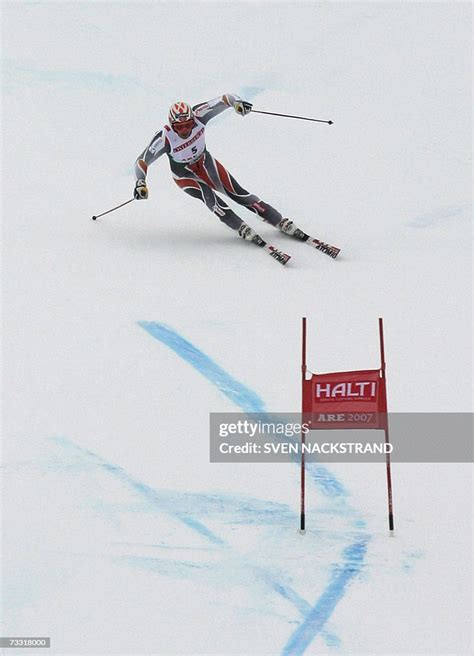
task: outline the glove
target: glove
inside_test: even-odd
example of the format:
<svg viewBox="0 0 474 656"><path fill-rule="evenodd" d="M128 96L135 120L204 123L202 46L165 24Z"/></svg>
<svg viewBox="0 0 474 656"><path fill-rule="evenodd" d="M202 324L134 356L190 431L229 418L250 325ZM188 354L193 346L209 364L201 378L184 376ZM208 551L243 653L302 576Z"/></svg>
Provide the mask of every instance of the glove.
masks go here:
<svg viewBox="0 0 474 656"><path fill-rule="evenodd" d="M148 191L145 180L137 180L135 187L134 194L134 198L138 200L143 199L147 199L148 197Z"/></svg>
<svg viewBox="0 0 474 656"><path fill-rule="evenodd" d="M252 103L243 100L239 100L235 102L233 106L235 111L242 116L244 116L251 112L252 108Z"/></svg>

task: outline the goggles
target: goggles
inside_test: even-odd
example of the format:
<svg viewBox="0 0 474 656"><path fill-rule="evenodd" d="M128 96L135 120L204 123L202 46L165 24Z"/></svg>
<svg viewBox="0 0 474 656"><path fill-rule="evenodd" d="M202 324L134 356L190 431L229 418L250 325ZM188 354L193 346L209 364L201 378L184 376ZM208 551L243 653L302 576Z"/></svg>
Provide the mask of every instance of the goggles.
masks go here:
<svg viewBox="0 0 474 656"><path fill-rule="evenodd" d="M179 121L173 122L172 127L175 132L179 134L181 133L187 133L191 131L195 126L195 122L193 118L183 121Z"/></svg>

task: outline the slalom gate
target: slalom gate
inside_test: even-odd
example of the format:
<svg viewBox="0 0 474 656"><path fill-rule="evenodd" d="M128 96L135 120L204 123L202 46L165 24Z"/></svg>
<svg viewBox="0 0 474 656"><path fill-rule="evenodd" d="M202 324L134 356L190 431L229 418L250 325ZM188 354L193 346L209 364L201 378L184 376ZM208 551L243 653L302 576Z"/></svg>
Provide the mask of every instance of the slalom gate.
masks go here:
<svg viewBox="0 0 474 656"><path fill-rule="evenodd" d="M302 318L302 424L307 424L309 430L349 429L347 430L368 429L383 430L385 435L385 443L389 445L389 429L388 425L383 320L379 317L380 368L373 369L319 374L308 372L306 364L306 318ZM302 432L301 465L300 481L301 485L300 506L300 530L303 534L305 530L305 451L303 447L306 433ZM388 514L389 530L393 534L394 529L390 454L388 450L385 455L388 499Z"/></svg>

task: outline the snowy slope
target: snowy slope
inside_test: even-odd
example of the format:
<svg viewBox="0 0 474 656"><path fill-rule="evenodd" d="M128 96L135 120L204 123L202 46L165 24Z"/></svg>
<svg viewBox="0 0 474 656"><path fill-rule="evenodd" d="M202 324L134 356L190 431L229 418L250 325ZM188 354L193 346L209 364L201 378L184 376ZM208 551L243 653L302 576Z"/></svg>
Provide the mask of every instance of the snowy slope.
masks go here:
<svg viewBox="0 0 474 656"><path fill-rule="evenodd" d="M17 3L4 4L4 196L3 249L4 552L2 635L50 635L55 654L468 654L471 650L471 465L393 465L396 538L387 537L384 467L343 465L311 469L308 485L308 533L298 535L298 469L293 465L208 464L208 412L249 410L250 400L271 411L299 411L300 316L309 316L309 367L320 372L378 365L377 316L385 319L390 410L467 412L470 408L470 149L470 6L462 3ZM134 160L179 97L197 103L229 90L251 99L255 108L334 119L333 127L254 115L241 119L230 110L208 127L208 147L243 184L322 239L343 247L337 262L288 239L239 210L260 233L294 256L285 269L237 238L201 205L175 188L163 158L149 170L150 197L93 223L89 217L131 197ZM225 372L228 389L240 392L240 407L199 363L207 356ZM168 326L176 345L153 336L140 321ZM182 337L193 346L195 367L182 343Z"/></svg>

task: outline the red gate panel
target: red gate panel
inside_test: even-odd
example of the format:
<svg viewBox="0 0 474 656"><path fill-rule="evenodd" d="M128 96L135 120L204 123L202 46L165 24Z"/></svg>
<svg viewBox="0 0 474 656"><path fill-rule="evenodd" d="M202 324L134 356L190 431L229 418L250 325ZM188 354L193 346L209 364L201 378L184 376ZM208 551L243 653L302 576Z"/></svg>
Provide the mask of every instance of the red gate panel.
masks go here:
<svg viewBox="0 0 474 656"><path fill-rule="evenodd" d="M387 406L385 380L382 369L339 372L320 374L312 373L309 379L303 379L303 403L302 407L305 422L309 423L311 429L334 429L385 428Z"/></svg>

